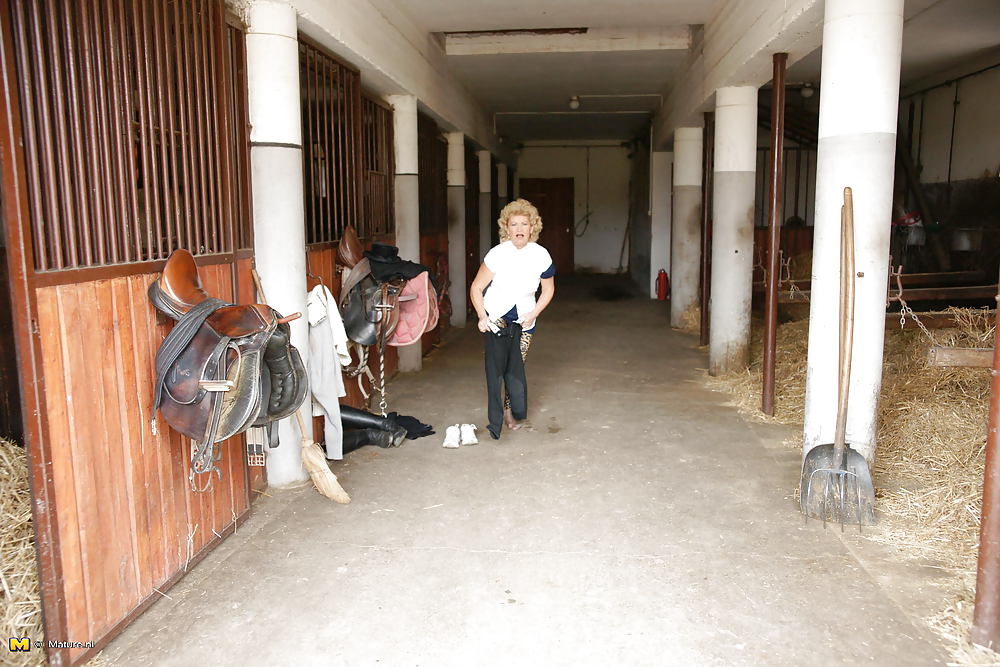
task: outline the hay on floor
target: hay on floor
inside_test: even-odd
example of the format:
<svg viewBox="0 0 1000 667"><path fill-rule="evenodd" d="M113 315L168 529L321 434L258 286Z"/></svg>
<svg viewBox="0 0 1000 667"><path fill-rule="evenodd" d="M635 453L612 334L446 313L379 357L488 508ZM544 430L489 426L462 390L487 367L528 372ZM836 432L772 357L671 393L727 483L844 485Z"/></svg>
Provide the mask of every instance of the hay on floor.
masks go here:
<svg viewBox="0 0 1000 667"><path fill-rule="evenodd" d="M951 574L944 587L947 600L939 612L926 620L929 626L947 641L954 659L961 664L1000 664L1000 654L971 645L968 640L974 594L991 373L986 369L928 367L927 351L932 344L960 347L993 347L994 314L982 309L947 309L956 319L956 328L932 331L933 342L920 331L887 327L882 385L878 410L878 442L873 474L877 488L880 524L866 533L866 537L890 546L902 556L921 560ZM801 425L804 413L808 321L786 323L778 327L776 363L776 414L769 418L760 412L762 332L755 330L751 342L751 363L745 371L708 379L709 386L729 392L740 411L752 420Z"/></svg>
<svg viewBox="0 0 1000 667"><path fill-rule="evenodd" d="M701 310L699 304L693 304L683 311L680 317L680 326L675 328L683 333L694 334L698 334L700 330L700 316Z"/></svg>
<svg viewBox="0 0 1000 667"><path fill-rule="evenodd" d="M5 640L9 637L28 637L39 640L43 639L41 611L32 521L27 459L23 448L0 437L0 634ZM30 660L44 659L42 652L32 651Z"/></svg>

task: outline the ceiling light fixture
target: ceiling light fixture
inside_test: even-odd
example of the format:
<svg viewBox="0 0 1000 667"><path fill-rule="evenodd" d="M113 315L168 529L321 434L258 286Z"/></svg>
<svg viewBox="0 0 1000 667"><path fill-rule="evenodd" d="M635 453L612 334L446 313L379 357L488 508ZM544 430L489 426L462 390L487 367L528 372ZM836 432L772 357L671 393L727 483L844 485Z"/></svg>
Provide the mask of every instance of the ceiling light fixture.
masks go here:
<svg viewBox="0 0 1000 667"><path fill-rule="evenodd" d="M811 83L804 83L802 87L799 92L802 97L807 99L812 97L815 93L815 89Z"/></svg>
<svg viewBox="0 0 1000 667"><path fill-rule="evenodd" d="M577 110L580 106L580 100L578 96L574 95L569 98L568 104L569 108L573 110Z"/></svg>

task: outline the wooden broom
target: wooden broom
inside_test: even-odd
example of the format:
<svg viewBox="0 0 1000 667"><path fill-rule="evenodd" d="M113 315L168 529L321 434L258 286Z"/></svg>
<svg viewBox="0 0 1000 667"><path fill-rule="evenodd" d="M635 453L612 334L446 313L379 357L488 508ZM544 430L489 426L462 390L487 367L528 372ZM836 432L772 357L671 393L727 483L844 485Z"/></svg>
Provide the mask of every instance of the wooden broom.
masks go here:
<svg viewBox="0 0 1000 667"><path fill-rule="evenodd" d="M336 476L329 467L326 457L320 446L308 436L300 409L295 412L300 432L301 444L301 459L315 486L321 494L341 504L347 504L351 502L351 498L341 486ZM258 272L252 268L253 279L261 299L266 303L266 299Z"/></svg>

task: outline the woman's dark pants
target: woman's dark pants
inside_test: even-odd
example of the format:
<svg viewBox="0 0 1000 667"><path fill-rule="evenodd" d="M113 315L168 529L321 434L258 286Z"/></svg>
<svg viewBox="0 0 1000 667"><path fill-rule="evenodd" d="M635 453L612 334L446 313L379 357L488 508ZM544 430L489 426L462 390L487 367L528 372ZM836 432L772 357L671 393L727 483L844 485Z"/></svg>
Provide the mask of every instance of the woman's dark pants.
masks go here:
<svg viewBox="0 0 1000 667"><path fill-rule="evenodd" d="M505 386L514 419L521 420L527 417L527 386L524 367L520 349L521 325L517 323L512 323L495 334L491 332L485 332L485 366L487 383L489 431L494 438L499 438L503 422Z"/></svg>

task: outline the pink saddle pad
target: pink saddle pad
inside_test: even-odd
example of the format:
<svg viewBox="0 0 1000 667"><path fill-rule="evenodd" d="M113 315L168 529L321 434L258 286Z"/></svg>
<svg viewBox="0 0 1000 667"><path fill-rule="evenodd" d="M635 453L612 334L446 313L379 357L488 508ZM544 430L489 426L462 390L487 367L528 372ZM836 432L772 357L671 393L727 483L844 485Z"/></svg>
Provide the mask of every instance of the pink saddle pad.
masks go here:
<svg viewBox="0 0 1000 667"><path fill-rule="evenodd" d="M390 346L403 346L411 344L419 340L423 333L432 330L438 323L438 306L436 292L431 283L427 272L421 272L419 275L409 280L400 294L399 303L399 321L393 334L386 343Z"/></svg>

